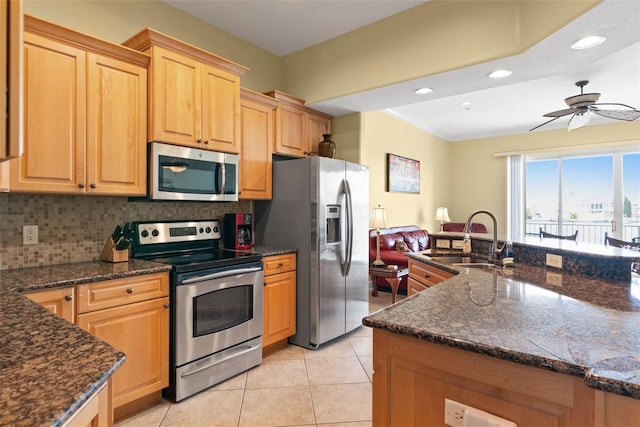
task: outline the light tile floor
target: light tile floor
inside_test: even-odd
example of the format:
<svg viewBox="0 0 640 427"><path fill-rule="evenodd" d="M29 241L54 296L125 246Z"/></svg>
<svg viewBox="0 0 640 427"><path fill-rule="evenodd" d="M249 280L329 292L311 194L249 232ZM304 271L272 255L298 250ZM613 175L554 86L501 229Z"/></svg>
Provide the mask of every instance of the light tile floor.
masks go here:
<svg viewBox="0 0 640 427"><path fill-rule="evenodd" d="M308 350L292 345L265 358L261 365L176 404L166 401L144 411L117 422L115 427L148 427L217 426L224 427L311 426L360 427L371 426L372 412L372 330L364 325L347 335L322 346L317 350ZM379 292L379 297L370 297L369 311L374 312L391 304L391 293ZM399 294L398 300L405 298Z"/></svg>

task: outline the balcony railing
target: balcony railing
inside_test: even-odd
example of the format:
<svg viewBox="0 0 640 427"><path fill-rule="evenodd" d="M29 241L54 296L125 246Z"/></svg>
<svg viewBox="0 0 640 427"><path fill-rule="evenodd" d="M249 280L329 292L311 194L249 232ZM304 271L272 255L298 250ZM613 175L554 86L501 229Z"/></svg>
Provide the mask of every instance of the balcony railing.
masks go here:
<svg viewBox="0 0 640 427"><path fill-rule="evenodd" d="M613 236L611 229L611 223L605 222L571 221L564 222L560 231L557 222L540 220L527 220L525 228L527 235L538 235L540 228L546 232L558 235L571 235L578 229L577 241L599 244L604 244L604 237L606 232ZM631 223L626 223L619 227L616 238L630 242L635 237L640 236L640 222L635 222Z"/></svg>

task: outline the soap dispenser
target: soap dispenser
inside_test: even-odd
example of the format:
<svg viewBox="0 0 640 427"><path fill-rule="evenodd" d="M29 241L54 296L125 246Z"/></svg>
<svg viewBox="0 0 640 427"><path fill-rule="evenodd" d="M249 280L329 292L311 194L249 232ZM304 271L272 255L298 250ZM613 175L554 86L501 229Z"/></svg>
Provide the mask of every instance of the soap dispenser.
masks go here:
<svg viewBox="0 0 640 427"><path fill-rule="evenodd" d="M463 240L463 253L471 253L472 249L471 242L471 237L469 233L466 233Z"/></svg>

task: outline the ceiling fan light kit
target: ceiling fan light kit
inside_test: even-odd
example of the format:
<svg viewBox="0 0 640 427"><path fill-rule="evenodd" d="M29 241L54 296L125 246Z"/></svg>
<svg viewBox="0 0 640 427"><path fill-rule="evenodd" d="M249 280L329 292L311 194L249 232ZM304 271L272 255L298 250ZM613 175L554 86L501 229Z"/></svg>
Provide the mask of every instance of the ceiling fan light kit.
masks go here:
<svg viewBox="0 0 640 427"><path fill-rule="evenodd" d="M565 109L551 112L543 115L543 117L551 117L553 118L529 130L532 131L541 127L561 117L571 115L568 126L568 130L571 131L585 126L589 123L590 117L590 113L617 120L632 121L640 118L640 111L628 105L619 103L597 103L601 93L584 93L583 88L590 82L586 80L582 80L575 83L576 86L580 87L580 94L565 98L565 103L570 107Z"/></svg>

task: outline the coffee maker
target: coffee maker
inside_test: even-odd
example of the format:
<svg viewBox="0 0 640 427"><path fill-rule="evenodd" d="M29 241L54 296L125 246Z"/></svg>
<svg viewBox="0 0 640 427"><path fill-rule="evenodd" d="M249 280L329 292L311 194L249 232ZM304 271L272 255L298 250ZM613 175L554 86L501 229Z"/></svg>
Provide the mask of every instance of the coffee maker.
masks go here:
<svg viewBox="0 0 640 427"><path fill-rule="evenodd" d="M223 239L224 247L230 249L250 249L253 245L252 220L252 213L232 213L230 214L225 214L223 226Z"/></svg>

